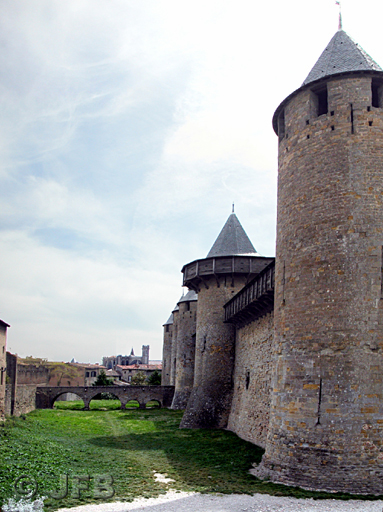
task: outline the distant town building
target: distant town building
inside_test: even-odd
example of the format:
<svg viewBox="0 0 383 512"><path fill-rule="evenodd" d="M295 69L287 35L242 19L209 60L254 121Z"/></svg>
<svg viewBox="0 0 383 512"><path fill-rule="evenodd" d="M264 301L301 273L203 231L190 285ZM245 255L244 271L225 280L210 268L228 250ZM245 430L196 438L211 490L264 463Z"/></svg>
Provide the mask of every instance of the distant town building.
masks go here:
<svg viewBox="0 0 383 512"><path fill-rule="evenodd" d="M117 365L116 370L121 376L122 381L127 382L125 383L130 383L132 379L136 374L140 372L144 373L147 378L156 371L161 372L162 370L162 363L158 362L153 363L155 364L145 364L123 365Z"/></svg>
<svg viewBox="0 0 383 512"><path fill-rule="evenodd" d="M136 365L149 364L149 353L150 345L142 345L142 355L137 357L134 353L134 349L132 348L130 355L125 355L109 356L103 357L102 361L102 365L109 369L115 370L118 365L123 366Z"/></svg>

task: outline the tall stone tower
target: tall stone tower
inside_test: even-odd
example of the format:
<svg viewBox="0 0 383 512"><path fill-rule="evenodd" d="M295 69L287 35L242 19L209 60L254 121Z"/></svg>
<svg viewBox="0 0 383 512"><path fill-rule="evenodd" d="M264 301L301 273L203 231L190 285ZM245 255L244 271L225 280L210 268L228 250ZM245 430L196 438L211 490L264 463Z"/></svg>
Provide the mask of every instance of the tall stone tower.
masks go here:
<svg viewBox="0 0 383 512"><path fill-rule="evenodd" d="M177 344L178 332L178 326L179 308L178 302L172 312L173 320L172 337L171 352L170 356L171 360L170 365L170 385L175 386L176 370Z"/></svg>
<svg viewBox="0 0 383 512"><path fill-rule="evenodd" d="M196 326L197 306L198 296L194 290L190 290L186 295L181 298L178 304L179 309L178 318L178 329L176 359L175 390L171 408L174 409L185 409L193 387L194 377L195 355L196 333Z"/></svg>
<svg viewBox="0 0 383 512"><path fill-rule="evenodd" d="M163 353L161 379L161 385L166 386L170 385L171 361L173 334L173 312L165 324L163 324L164 329L163 336Z"/></svg>
<svg viewBox="0 0 383 512"><path fill-rule="evenodd" d="M212 248L205 259L193 261L183 267L183 284L198 294L194 385L181 424L181 428L221 428L226 426L230 409L233 387L234 354L235 332L233 325L224 323L224 304L253 277L259 273L272 260L258 255L234 213L232 212Z"/></svg>
<svg viewBox="0 0 383 512"><path fill-rule="evenodd" d="M149 354L150 346L148 345L143 345L142 348L142 364L149 364Z"/></svg>
<svg viewBox="0 0 383 512"><path fill-rule="evenodd" d="M275 112L273 124L279 138L279 165L275 313L275 363L269 433L264 458L256 474L269 476L272 481L311 488L359 493L383 493L383 326L382 322L383 174L383 71L341 28L334 36L300 88L285 99Z"/></svg>

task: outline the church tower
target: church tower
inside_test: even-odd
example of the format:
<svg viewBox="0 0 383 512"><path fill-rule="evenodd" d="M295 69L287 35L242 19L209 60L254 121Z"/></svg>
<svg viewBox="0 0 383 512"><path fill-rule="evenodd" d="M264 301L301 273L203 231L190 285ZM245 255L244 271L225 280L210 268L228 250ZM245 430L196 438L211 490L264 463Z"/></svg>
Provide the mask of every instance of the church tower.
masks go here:
<svg viewBox="0 0 383 512"><path fill-rule="evenodd" d="M383 293L382 282L383 222L383 70L340 27L300 88L285 99L274 113L273 125L279 139L279 166L275 307L275 361L269 431L265 455L255 474L269 477L272 481L314 489L383 495Z"/></svg>
<svg viewBox="0 0 383 512"><path fill-rule="evenodd" d="M181 424L181 428L226 428L232 398L235 343L235 329L233 325L224 322L224 304L252 278L265 268L272 258L265 258L258 255L235 214L231 213L226 223L206 258L189 263L183 267L183 285L198 293L195 358L194 385Z"/></svg>

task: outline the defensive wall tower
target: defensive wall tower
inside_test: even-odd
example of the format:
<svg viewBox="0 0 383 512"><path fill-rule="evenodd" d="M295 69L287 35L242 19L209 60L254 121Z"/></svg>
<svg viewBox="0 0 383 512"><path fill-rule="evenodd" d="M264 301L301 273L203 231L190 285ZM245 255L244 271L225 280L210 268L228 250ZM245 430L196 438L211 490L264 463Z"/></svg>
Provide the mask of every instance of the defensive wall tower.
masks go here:
<svg viewBox="0 0 383 512"><path fill-rule="evenodd" d="M268 476L272 481L314 489L376 494L383 494L383 352L382 313L383 179L383 70L341 28L331 40L301 87L284 100L274 113L273 126L279 137L279 165L275 308L275 366L268 438L262 464L254 473Z"/></svg>
<svg viewBox="0 0 383 512"><path fill-rule="evenodd" d="M235 345L235 326L224 322L224 304L252 278L260 272L272 259L259 256L255 250L235 214L231 213L226 223L206 258L194 261L183 267L183 284L198 293L194 385L181 424L181 428L226 428L232 398Z"/></svg>
<svg viewBox="0 0 383 512"><path fill-rule="evenodd" d="M178 327L179 307L177 303L173 311L172 310L173 320L172 339L171 352L170 375L170 385L175 386L176 365L177 347Z"/></svg>
<svg viewBox="0 0 383 512"><path fill-rule="evenodd" d="M185 409L193 387L194 377L195 355L196 333L197 303L199 295L193 290L189 290L187 294L181 298L179 302L177 347L176 360L175 391L171 408L174 409Z"/></svg>
<svg viewBox="0 0 383 512"><path fill-rule="evenodd" d="M170 385L170 376L171 362L172 344L173 322L173 312L165 324L163 324L164 329L163 336L163 357L161 377L161 385L166 386Z"/></svg>

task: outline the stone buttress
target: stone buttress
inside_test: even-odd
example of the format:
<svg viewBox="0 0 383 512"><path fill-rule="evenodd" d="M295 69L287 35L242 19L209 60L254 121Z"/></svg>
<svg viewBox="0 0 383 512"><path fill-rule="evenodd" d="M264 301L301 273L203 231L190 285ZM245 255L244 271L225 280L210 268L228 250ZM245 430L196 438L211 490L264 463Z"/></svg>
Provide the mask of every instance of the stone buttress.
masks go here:
<svg viewBox="0 0 383 512"><path fill-rule="evenodd" d="M382 320L383 180L383 71L343 30L339 29L301 87L282 102L275 113L273 123L279 138L279 166L277 240L275 286L275 330L274 353L276 363L272 380L272 398L266 451L261 464L254 472L257 476L266 476L273 481L312 489L383 495L383 329Z"/></svg>
<svg viewBox="0 0 383 512"><path fill-rule="evenodd" d="M235 343L235 329L233 325L224 322L224 304L253 277L266 267L271 260L258 255L234 213L229 218L206 258L194 261L182 268L184 285L198 293L195 360L194 385L180 427L185 428L226 428L232 398Z"/></svg>

